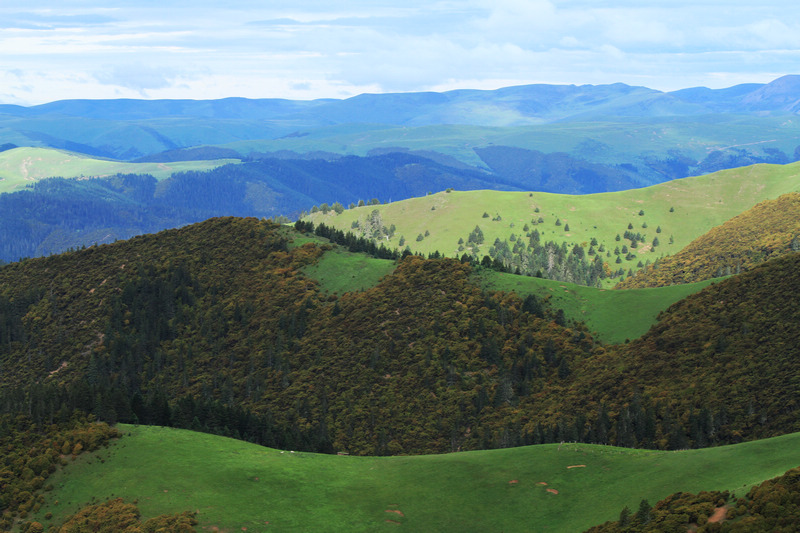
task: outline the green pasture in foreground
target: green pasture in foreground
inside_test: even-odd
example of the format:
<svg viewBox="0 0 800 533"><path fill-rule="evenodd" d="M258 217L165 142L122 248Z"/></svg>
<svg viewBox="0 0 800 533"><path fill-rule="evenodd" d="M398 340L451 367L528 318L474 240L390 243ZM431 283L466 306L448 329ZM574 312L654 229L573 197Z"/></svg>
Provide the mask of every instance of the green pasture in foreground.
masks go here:
<svg viewBox="0 0 800 533"><path fill-rule="evenodd" d="M732 490L742 495L748 487L800 465L800 433L731 446L676 452L644 451L583 444L559 444L438 455L395 457L360 457L284 452L222 437L169 428L120 426L126 436L109 448L80 458L47 481L55 486L34 518L45 524L58 523L85 503L116 497L137 502L145 517L185 510L197 510L201 528L234 531L397 531L398 524L406 531L529 531L574 532L617 517L625 504L635 510L643 497L652 504L675 491ZM51 521L42 517L52 511Z"/></svg>
<svg viewBox="0 0 800 533"><path fill-rule="evenodd" d="M612 290L599 289L563 282L482 270L479 275L480 285L488 290L512 291L523 297L531 293L547 301L554 309L562 309L568 319L585 322L603 343L619 343L628 339L633 340L644 334L655 322L658 314L674 303L702 289L717 280L709 280L696 283L644 289Z"/></svg>
<svg viewBox="0 0 800 533"><path fill-rule="evenodd" d="M426 254L437 250L450 258L468 252L468 235L478 225L486 238L477 255L482 258L497 238L504 240L515 234L517 238L526 239L526 224L529 231L538 230L542 240L584 246L587 250L593 237L606 249L601 255L611 269L637 270L639 262L653 261L663 255L671 255L714 227L745 211L760 201L775 198L788 192L800 191L800 163L785 165L757 165L672 181L640 189L577 196L536 192L466 191L441 192L422 197L377 206L371 205L346 210L338 215L332 210L328 214L316 213L308 218L315 223L323 222L349 232L354 221L364 222L374 209L380 211L383 226L396 225L396 233L387 245L398 246L401 236L413 251ZM636 257L616 263L615 248L631 244L623 238L630 224L632 232L642 234L646 240L630 251ZM464 240L465 250L458 249L460 238ZM656 236L660 244L655 248L651 245ZM617 281L608 279L606 286Z"/></svg>
<svg viewBox="0 0 800 533"><path fill-rule="evenodd" d="M84 155L71 152L53 149L30 147L22 147L0 152L0 192L9 192L20 189L41 179L49 177L63 177L67 178L84 177L102 177L122 173L150 174L159 179L165 179L175 172L208 170L228 163L239 162L238 160L229 159L208 161L187 161L163 163L135 163L119 161L94 159Z"/></svg>

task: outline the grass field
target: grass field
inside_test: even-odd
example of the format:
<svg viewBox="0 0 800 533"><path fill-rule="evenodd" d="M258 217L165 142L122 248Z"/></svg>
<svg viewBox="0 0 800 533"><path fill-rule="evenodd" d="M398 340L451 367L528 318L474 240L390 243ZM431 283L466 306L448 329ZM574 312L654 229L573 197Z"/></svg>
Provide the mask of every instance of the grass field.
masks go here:
<svg viewBox="0 0 800 533"><path fill-rule="evenodd" d="M641 189L577 196L535 192L531 193L490 191L442 192L422 197L376 206L367 206L346 210L338 215L333 212L312 214L310 218L315 223L324 222L349 232L352 222L365 219L373 209L379 209L384 226L396 225L396 234L389 244L397 246L402 236L413 251L427 254L435 250L451 257L460 255L458 238L465 240L474 227L479 225L486 238L477 255L485 254L496 238L507 239L513 234L524 239L526 227L540 231L542 241L566 242L570 246L577 244L587 247L593 237L610 253L627 242L622 237L629 228L645 236L644 242L631 251L636 257L617 264L615 254L604 257L612 269L637 270L639 262L653 261L660 256L673 254L707 231L748 209L760 201L800 190L800 162L788 165L758 165L723 171L708 175L677 180ZM653 249L652 242L657 237L660 245ZM615 281L607 280L606 287Z"/></svg>
<svg viewBox="0 0 800 533"><path fill-rule="evenodd" d="M530 293L546 301L555 309L562 309L568 319L585 322L601 342L614 344L640 337L655 323L658 314L674 303L708 286L715 280L650 289L633 289L618 291L594 288L563 282L478 269L474 280L485 290L515 292L523 298ZM305 274L319 282L321 290L327 294L342 294L346 292L364 290L376 285L382 277L392 272L396 266L394 261L374 258L358 253L354 254L338 247L325 253L319 262L305 268ZM299 246L307 242L328 243L327 239L311 236L294 236L292 246Z"/></svg>
<svg viewBox="0 0 800 533"><path fill-rule="evenodd" d="M488 290L512 291L524 297L530 293L548 301L553 308L562 309L568 319L585 322L603 343L620 343L627 339L633 340L644 334L655 322L658 314L674 303L706 287L715 281L711 280L695 283L647 289L613 290L598 289L569 283L489 271L481 271L479 279L481 286Z"/></svg>
<svg viewBox="0 0 800 533"><path fill-rule="evenodd" d="M394 531L398 529L410 531L526 531L574 532L617 517L623 505L635 509L643 497L652 504L675 491L734 490L740 495L751 485L780 474L800 464L800 433L726 447L676 452L643 451L582 444L547 445L431 456L393 457L355 457L283 452L221 437L168 428L121 426L126 436L106 450L81 457L47 482L55 485L36 517L45 524L56 523L90 501L118 497L137 502L145 517L185 510L197 510L202 530L263 532L273 531ZM52 521L42 519L47 512L53 512Z"/></svg>
<svg viewBox="0 0 800 533"><path fill-rule="evenodd" d="M176 172L193 170L204 171L239 160L189 161L166 163L134 163L118 161L93 159L84 155L60 150L29 147L22 147L0 152L0 192L10 192L21 189L30 184L47 177L63 177L67 178L84 177L100 177L123 173L150 174L159 179L164 179Z"/></svg>
<svg viewBox="0 0 800 533"><path fill-rule="evenodd" d="M326 252L317 263L306 267L305 274L318 281L323 292L329 294L339 294L367 289L376 285L382 277L392 272L396 266L394 261L373 258L364 254L351 253L338 247L333 250Z"/></svg>

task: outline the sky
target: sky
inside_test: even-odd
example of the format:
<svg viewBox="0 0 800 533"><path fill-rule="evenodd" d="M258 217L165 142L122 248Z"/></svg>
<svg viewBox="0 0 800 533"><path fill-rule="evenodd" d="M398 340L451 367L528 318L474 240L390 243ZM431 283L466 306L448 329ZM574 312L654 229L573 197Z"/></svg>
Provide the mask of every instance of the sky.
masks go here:
<svg viewBox="0 0 800 533"><path fill-rule="evenodd" d="M724 88L743 83L766 83L786 74L800 74L800 2L718 0L461 0L340 0L336 2L317 0L241 0L180 2L168 0L28 0L24 2L0 0L0 103L29 105L74 98L214 99L227 97L311 99L342 98L368 93L486 89L534 83L561 84L606 84L619 82L667 91L690 87Z"/></svg>

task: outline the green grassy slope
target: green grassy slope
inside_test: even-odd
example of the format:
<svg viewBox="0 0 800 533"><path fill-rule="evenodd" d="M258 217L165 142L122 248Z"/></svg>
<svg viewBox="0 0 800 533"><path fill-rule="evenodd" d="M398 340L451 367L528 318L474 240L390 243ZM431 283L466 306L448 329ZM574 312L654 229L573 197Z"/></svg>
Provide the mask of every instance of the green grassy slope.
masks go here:
<svg viewBox="0 0 800 533"><path fill-rule="evenodd" d="M339 247L325 253L320 261L305 268L304 273L319 282L322 291L329 294L335 293L342 294L346 292L358 291L374 287L383 276L392 272L397 264L392 260L376 259L363 254L350 253Z"/></svg>
<svg viewBox="0 0 800 533"><path fill-rule="evenodd" d="M712 280L696 283L647 289L635 289L620 291L593 288L569 283L484 270L481 274L481 284L485 289L494 290L512 291L524 297L530 293L546 300L552 307L563 310L568 319L585 322L603 343L617 343L638 338L646 332L655 322L658 314L674 303L702 289L714 281Z"/></svg>
<svg viewBox="0 0 800 533"><path fill-rule="evenodd" d="M758 165L723 171L703 176L681 179L641 189L579 196L539 193L501 192L496 191L444 192L388 204L350 209L337 216L332 210L326 215L315 213L309 217L315 223L321 222L349 231L354 221L363 221L373 210L379 209L384 226L396 225L396 233L389 243L396 246L402 236L413 251L428 253L437 250L449 257L463 254L458 248L459 237L465 241L474 227L479 225L485 236L485 242L480 248L479 256L485 254L496 238L507 239L513 234L525 240L525 225L540 232L542 241L550 240L587 246L593 237L610 252L628 242L622 237L630 224L633 232L644 234L646 240L630 251L637 257L615 264L616 255L604 258L612 270L619 268L637 270L638 262L653 261L660 256L673 254L707 231L753 206L757 202L800 190L800 162L788 165ZM657 237L660 245L653 249L652 242ZM427 230L430 235L417 241ZM621 241L614 240L619 233Z"/></svg>
<svg viewBox="0 0 800 533"><path fill-rule="evenodd" d="M176 172L194 170L203 171L239 160L193 161L171 163L133 163L109 160L100 160L76 153L52 149L24 147L10 150L0 153L0 192L8 192L20 189L40 179L50 177L99 177L123 173L150 174L159 179L165 178Z"/></svg>
<svg viewBox="0 0 800 533"><path fill-rule="evenodd" d="M800 194L790 193L773 200L764 201L699 237L678 253L661 261L655 266L625 280L618 288L653 287L697 281L721 275L746 271L767 260L800 250Z"/></svg>
<svg viewBox="0 0 800 533"><path fill-rule="evenodd" d="M640 337L655 323L658 314L677 301L709 285L712 280L702 282L649 289L635 289L623 291L613 291L544 279L510 274L481 269L476 275L479 283L485 290L514 292L523 297L533 294L549 303L553 308L562 309L568 319L585 322L601 341L607 343L617 343ZM322 291L329 294L362 290L375 286L382 277L395 269L395 261L374 258L358 253L351 253L338 246L326 252L318 262L305 268L304 273L319 282ZM324 243L326 239L295 236L293 246L299 246L306 242Z"/></svg>
<svg viewBox="0 0 800 533"><path fill-rule="evenodd" d="M201 527L233 531L393 531L399 524L409 531L578 531L616 517L624 505L635 509L642 497L654 502L676 491L733 490L744 494L745 488L800 464L800 433L732 446L677 452L656 452L577 444L547 445L500 450L413 457L349 457L283 452L221 437L166 428L122 426L129 435L110 448L79 459L49 480L54 486L37 516L44 524L56 523L93 498L121 497L137 503L145 517L185 510L197 510ZM54 513L51 522L43 519L47 512Z"/></svg>

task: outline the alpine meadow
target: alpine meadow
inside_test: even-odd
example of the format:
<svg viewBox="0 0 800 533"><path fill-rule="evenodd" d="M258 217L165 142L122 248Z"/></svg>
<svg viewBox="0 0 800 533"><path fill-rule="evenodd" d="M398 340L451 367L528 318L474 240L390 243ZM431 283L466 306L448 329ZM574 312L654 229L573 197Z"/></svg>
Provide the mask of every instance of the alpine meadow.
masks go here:
<svg viewBox="0 0 800 533"><path fill-rule="evenodd" d="M768 83L664 91L629 85L523 85L494 89L363 94L343 99L73 99L28 106L0 104L0 527L1 532L299 531L710 532L795 531L800 520L800 112L800 76L788 75Z"/></svg>

